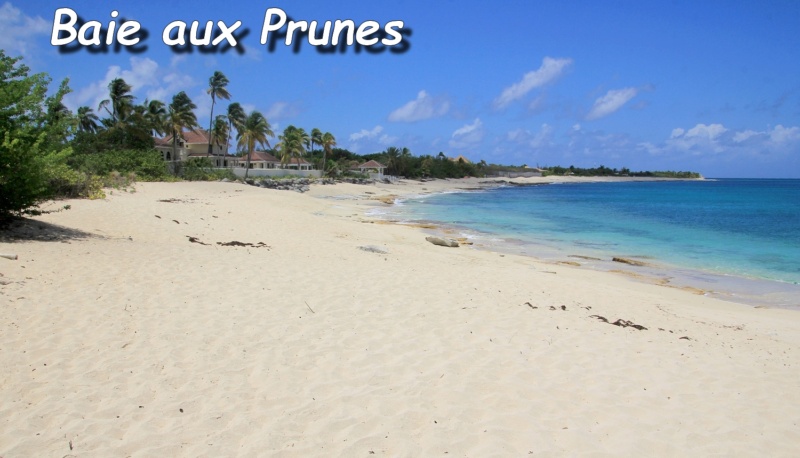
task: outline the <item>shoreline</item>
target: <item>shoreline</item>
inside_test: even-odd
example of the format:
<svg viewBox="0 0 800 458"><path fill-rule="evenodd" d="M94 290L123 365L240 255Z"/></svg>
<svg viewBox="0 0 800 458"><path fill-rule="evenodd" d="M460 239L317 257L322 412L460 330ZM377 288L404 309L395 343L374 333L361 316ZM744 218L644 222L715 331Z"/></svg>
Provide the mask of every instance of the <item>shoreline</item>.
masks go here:
<svg viewBox="0 0 800 458"><path fill-rule="evenodd" d="M382 198L470 183L318 185L305 194L270 190L234 183L137 183L135 192L112 191L104 201L69 200L72 210L29 218L15 240L3 233L0 251L18 254L18 260L0 259L0 324L0 363L4 368L0 456L149 455L171 456L280 454L290 456L431 455L634 455L646 450L658 455L709 454L793 456L800 441L800 394L795 371L800 362L800 314L786 309L761 309L640 282L603 272L545 263L526 256L436 246L425 241L425 230L369 221L363 211L384 205Z"/></svg>
<svg viewBox="0 0 800 458"><path fill-rule="evenodd" d="M473 248L508 254L522 254L545 264L563 265L620 275L632 280L688 291L697 294L756 307L774 307L796 311L800 310L800 303L791 299L798 289L795 283L752 276L722 272L670 263L658 258L640 259L645 265L633 266L614 262L612 258L631 256L625 253L602 250L574 249L565 244L540 243L518 239L500 234L482 232L471 228L428 219L414 220L383 219L388 214L391 219L398 215L390 211L371 214L367 212L364 216L393 224L421 228L433 235L449 237L462 241L478 234L482 242L468 244ZM535 186L563 183L682 181L699 181L688 179L671 179L624 177L555 177L563 180L547 181L547 178L519 178L512 182L499 178L463 184L448 180L436 190L419 193L407 191L384 203L392 205L407 199L417 199L429 195L462 192L480 192L507 186ZM419 186L413 181L410 186Z"/></svg>

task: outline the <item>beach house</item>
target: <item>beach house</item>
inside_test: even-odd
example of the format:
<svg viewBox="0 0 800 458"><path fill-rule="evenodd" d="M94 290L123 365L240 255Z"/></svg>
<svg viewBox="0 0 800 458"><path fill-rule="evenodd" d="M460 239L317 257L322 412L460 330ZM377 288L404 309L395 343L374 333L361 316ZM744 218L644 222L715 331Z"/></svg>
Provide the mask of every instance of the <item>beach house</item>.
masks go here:
<svg viewBox="0 0 800 458"><path fill-rule="evenodd" d="M215 167L232 167L236 166L239 159L231 154L225 155L225 145L212 144L211 156L208 155L208 148L209 138L208 131L203 129L193 129L195 130L184 131L181 136L177 140L177 148L173 152L173 139L171 134L163 138L154 138L155 148L160 151L165 161L172 162L181 162L196 157L208 157L212 162Z"/></svg>
<svg viewBox="0 0 800 458"><path fill-rule="evenodd" d="M280 167L280 162L276 157L269 153L261 151L254 151L249 154L250 158L250 169L275 169ZM244 156L236 158L238 162L237 166L241 168L246 168L247 166L248 155L247 152Z"/></svg>

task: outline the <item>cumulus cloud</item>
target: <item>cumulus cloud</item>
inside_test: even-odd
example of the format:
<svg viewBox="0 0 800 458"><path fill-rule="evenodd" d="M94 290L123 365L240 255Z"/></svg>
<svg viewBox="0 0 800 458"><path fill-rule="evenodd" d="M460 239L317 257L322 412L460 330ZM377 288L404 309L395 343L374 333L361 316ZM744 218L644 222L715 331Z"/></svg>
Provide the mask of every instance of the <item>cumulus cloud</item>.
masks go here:
<svg viewBox="0 0 800 458"><path fill-rule="evenodd" d="M557 79L566 69L572 63L572 59L566 58L558 58L544 57L542 64L538 69L526 73L520 81L504 89L500 95L495 99L493 104L496 109L500 109L504 108L514 101L523 97L535 88L543 86L548 83Z"/></svg>
<svg viewBox="0 0 800 458"><path fill-rule="evenodd" d="M65 97L64 102L67 107L74 111L81 106L88 106L96 110L101 101L108 98L108 85L114 78L122 78L131 86L133 94L138 98L137 102L142 102L146 98L152 100L156 99L168 104L173 95L195 85L194 80L188 75L175 68L162 69L153 59L137 57L131 57L129 61L130 68L126 69L116 65L108 67L106 73L103 78L85 87L77 89ZM199 105L203 101L192 99Z"/></svg>
<svg viewBox="0 0 800 458"><path fill-rule="evenodd" d="M781 154L789 152L800 143L800 126L786 127L780 124L762 131L747 129L734 131L718 123L706 124L700 123L688 129L680 128L673 129L668 139L662 145L649 142L639 143L639 149L650 154L679 153L686 153L694 155L701 155L710 153L717 154L721 153L738 155L742 154L747 155Z"/></svg>
<svg viewBox="0 0 800 458"><path fill-rule="evenodd" d="M383 127L377 124L373 129L369 130L363 129L358 132L350 134L349 139L350 141L355 142L364 139L374 139L383 131Z"/></svg>
<svg viewBox="0 0 800 458"><path fill-rule="evenodd" d="M696 126L688 130L684 135L685 137L690 138L696 137L710 140L714 140L724 133L728 131L722 124L712 124L708 125L702 124L697 124Z"/></svg>
<svg viewBox="0 0 800 458"><path fill-rule="evenodd" d="M689 129L677 128L673 129L667 144L668 149L698 154L707 152L722 153L725 149L721 136L729 131L721 124L704 124L700 123Z"/></svg>
<svg viewBox="0 0 800 458"><path fill-rule="evenodd" d="M448 101L437 99L429 95L425 90L421 90L418 94L416 99L408 102L401 107L393 111L389 116L389 121L396 122L411 122L433 118L442 116L447 113L450 107Z"/></svg>
<svg viewBox="0 0 800 458"><path fill-rule="evenodd" d="M14 7L10 2L6 2L0 8L0 41L0 49L4 49L7 55L11 56L22 55L30 59L31 49L31 45L34 41L33 38L38 35L49 35L51 31L51 23L39 16L33 17L25 15L20 9Z"/></svg>
<svg viewBox="0 0 800 458"><path fill-rule="evenodd" d="M587 121L601 118L609 115L617 111L626 103L638 94L639 90L637 88L629 87L627 88L610 90L604 95L596 99L590 111L586 117Z"/></svg>
<svg viewBox="0 0 800 458"><path fill-rule="evenodd" d="M484 133L483 129L483 125L480 119L476 118L472 123L463 126L454 131L449 142L450 147L457 148L464 148L474 146L480 142L483 138Z"/></svg>
<svg viewBox="0 0 800 458"><path fill-rule="evenodd" d="M777 125L769 134L771 141L777 144L785 144L789 143L796 142L800 139L800 127L790 127L788 128L781 125Z"/></svg>

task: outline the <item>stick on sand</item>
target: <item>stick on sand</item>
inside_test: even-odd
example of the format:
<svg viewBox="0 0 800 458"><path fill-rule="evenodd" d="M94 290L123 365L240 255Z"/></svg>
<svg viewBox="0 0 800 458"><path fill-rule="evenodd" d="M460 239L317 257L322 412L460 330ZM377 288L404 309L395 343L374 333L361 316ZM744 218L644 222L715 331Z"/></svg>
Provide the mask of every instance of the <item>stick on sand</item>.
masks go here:
<svg viewBox="0 0 800 458"><path fill-rule="evenodd" d="M5 258L12 260L16 260L18 259L18 255L16 254L0 254L0 257Z"/></svg>

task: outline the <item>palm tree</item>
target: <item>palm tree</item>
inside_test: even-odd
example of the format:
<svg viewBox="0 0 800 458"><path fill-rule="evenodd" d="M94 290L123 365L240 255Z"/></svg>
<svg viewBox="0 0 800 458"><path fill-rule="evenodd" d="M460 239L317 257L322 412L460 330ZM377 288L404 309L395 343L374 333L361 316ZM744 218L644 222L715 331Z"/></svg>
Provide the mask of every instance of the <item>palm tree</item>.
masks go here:
<svg viewBox="0 0 800 458"><path fill-rule="evenodd" d="M401 151L399 160L400 168L399 174L406 177L408 166L408 162L410 161L411 155L410 151L407 147L403 147Z"/></svg>
<svg viewBox="0 0 800 458"><path fill-rule="evenodd" d="M246 118L246 113L238 102L235 102L228 105L227 112L227 117L229 125L228 128L228 141L226 144L226 156L228 153L228 146L230 143L230 137L234 128L239 132Z"/></svg>
<svg viewBox="0 0 800 458"><path fill-rule="evenodd" d="M229 137L229 126L227 117L224 115L219 115L215 118L213 126L210 133L211 139L212 137L215 143L220 149L224 140L226 144L226 154L227 152L227 141ZM224 165L224 162L220 162L219 166Z"/></svg>
<svg viewBox="0 0 800 458"><path fill-rule="evenodd" d="M98 116L93 112L93 109L87 106L83 106L78 108L77 112L78 120L78 130L83 132L96 133L99 128L97 123L99 120Z"/></svg>
<svg viewBox="0 0 800 458"><path fill-rule="evenodd" d="M108 84L109 94L109 98L100 102L98 109L104 109L111 115L112 119L115 124L126 119L131 110L133 99L135 98L131 93L132 87L121 78L115 78ZM111 110L107 107L111 104Z"/></svg>
<svg viewBox="0 0 800 458"><path fill-rule="evenodd" d="M328 154L332 152L332 147L336 145L336 140L334 136L330 132L326 132L321 136L320 143L323 148L322 176L325 176L326 159Z"/></svg>
<svg viewBox="0 0 800 458"><path fill-rule="evenodd" d="M390 147L385 151L388 157L387 164L388 169L392 171L391 175L399 175L400 165L400 157L401 151L396 147Z"/></svg>
<svg viewBox="0 0 800 458"><path fill-rule="evenodd" d="M192 129L198 127L196 115L193 110L197 108L185 92L181 91L173 97L172 101L168 107L166 122L166 128L172 133L173 154L172 161L176 160L177 152L177 144L178 138L183 138L183 132L184 128Z"/></svg>
<svg viewBox="0 0 800 458"><path fill-rule="evenodd" d="M153 135L164 135L166 131L165 120L166 122L167 109L164 103L158 100L154 100L150 101L146 99L143 104L143 116L146 127Z"/></svg>
<svg viewBox="0 0 800 458"><path fill-rule="evenodd" d="M241 126L237 129L238 133L237 135L238 145L247 147L247 154L246 169L244 179L247 180L252 154L256 144L266 144L266 146L271 148L266 137L273 137L274 135L269 124L264 116L259 112L254 110L247 116Z"/></svg>
<svg viewBox="0 0 800 458"><path fill-rule="evenodd" d="M231 95L226 88L229 82L228 78L221 71L215 71L213 75L209 78L209 86L206 92L211 95L212 101L209 125L209 139L207 157L212 153L212 137L210 134L214 121L214 117L213 113L216 99L219 98L229 100Z"/></svg>
<svg viewBox="0 0 800 458"><path fill-rule="evenodd" d="M279 142L277 148L281 155L281 165L285 168L286 164L292 162L292 159L297 158L298 171L300 167L300 159L305 151L303 147L307 142L309 137L307 133L301 128L290 125L285 129L283 133L279 138Z"/></svg>
<svg viewBox="0 0 800 458"><path fill-rule="evenodd" d="M311 151L309 152L313 153L313 148L315 144L320 145L322 144L322 139L323 133L317 128L313 128L310 135L311 147Z"/></svg>

